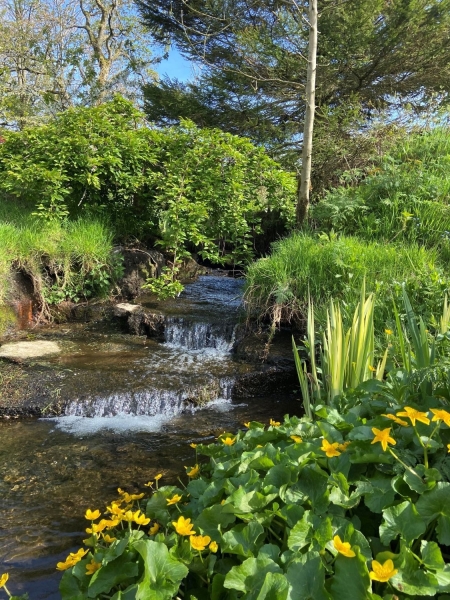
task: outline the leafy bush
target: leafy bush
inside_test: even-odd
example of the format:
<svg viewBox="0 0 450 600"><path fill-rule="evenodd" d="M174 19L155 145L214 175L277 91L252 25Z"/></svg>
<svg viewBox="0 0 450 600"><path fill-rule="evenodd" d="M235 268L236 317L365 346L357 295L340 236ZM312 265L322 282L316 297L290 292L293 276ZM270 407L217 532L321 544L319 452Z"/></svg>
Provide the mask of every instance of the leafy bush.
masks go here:
<svg viewBox="0 0 450 600"><path fill-rule="evenodd" d="M340 186L328 192L320 202L311 209L311 216L319 229L327 231L332 230L350 235L357 235L369 240L378 239L387 241L398 240L423 244L428 247L442 247L448 257L450 238L450 138L448 128L437 127L430 130L407 135L399 143L380 159L366 175L349 172L343 174Z"/></svg>
<svg viewBox="0 0 450 600"><path fill-rule="evenodd" d="M449 281L440 267L436 251L414 245L408 246L364 241L354 237L301 234L295 234L274 244L272 253L269 257L258 260L248 268L245 296L248 312L258 317L269 316L274 323L284 320L306 318L309 295L314 300L317 321L324 326L326 322L326 307L331 296L340 301L345 323L349 323L355 308L364 277L368 292L375 292L375 329L382 332L386 325L394 322L393 300L401 306L403 284L416 310L429 322L431 313L438 314L444 292L448 289Z"/></svg>
<svg viewBox="0 0 450 600"><path fill-rule="evenodd" d="M187 252L195 250L202 256L215 262L244 262L252 256L254 238L262 232L264 221L270 222L276 218L285 227L294 220L295 178L282 170L261 149L254 146L247 140L215 130L199 129L187 120L178 127L163 129L149 128L142 114L127 101L118 96L114 101L92 108L70 109L45 126L29 128L21 132L4 134L6 141L0 145L0 191L14 203L17 198L28 203L44 220L61 220L68 212L72 218L80 215L108 218L118 235L146 238L181 258Z"/></svg>
<svg viewBox="0 0 450 600"><path fill-rule="evenodd" d="M107 507L108 518L101 518L101 510L88 510L87 548L69 555L57 568L65 571L60 587L63 600L74 598L154 599L189 598L193 600L269 599L278 600L337 599L368 600L430 596L445 598L450 589L449 569L444 548L450 544L450 462L447 451L450 446L450 414L437 398L429 398L425 407L400 405L388 384L377 381L358 389L352 396L336 399L333 406L318 408L316 423L307 418L286 417L282 424L271 421L268 428L257 422L246 423L246 430L222 434L217 443L196 447L196 464L186 473L191 481L181 487L169 485L158 488L158 481L147 484L154 490L148 501L143 494L130 494L119 489L119 498ZM209 463L198 463L198 455L209 456Z"/></svg>

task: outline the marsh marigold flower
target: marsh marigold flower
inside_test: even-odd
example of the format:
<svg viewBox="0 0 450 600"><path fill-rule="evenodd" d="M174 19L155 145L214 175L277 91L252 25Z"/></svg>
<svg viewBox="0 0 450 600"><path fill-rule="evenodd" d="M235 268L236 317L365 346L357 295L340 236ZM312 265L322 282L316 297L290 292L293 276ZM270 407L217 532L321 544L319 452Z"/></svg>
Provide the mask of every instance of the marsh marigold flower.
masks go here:
<svg viewBox="0 0 450 600"><path fill-rule="evenodd" d="M443 421L449 428L450 426L450 413L443 409L430 409L434 416L430 419L434 422Z"/></svg>
<svg viewBox="0 0 450 600"><path fill-rule="evenodd" d="M375 560L372 561L372 571L369 572L370 579L381 582L386 582L395 575L398 571L398 569L394 569L394 565L392 559L387 559L382 566L382 564Z"/></svg>
<svg viewBox="0 0 450 600"><path fill-rule="evenodd" d="M184 536L188 536L195 535L195 531L192 531L193 525L190 518L185 518L182 516L180 516L177 521L171 522L178 534Z"/></svg>
<svg viewBox="0 0 450 600"><path fill-rule="evenodd" d="M159 531L160 527L158 523L154 523L150 528L149 531L149 535L157 535L155 534Z"/></svg>
<svg viewBox="0 0 450 600"><path fill-rule="evenodd" d="M427 425L430 423L430 419L427 417L427 413L419 411L411 407L405 406L403 411L397 413L397 416L401 416L409 418L414 427L416 423L416 420L423 423Z"/></svg>
<svg viewBox="0 0 450 600"><path fill-rule="evenodd" d="M372 444L379 442L381 443L384 452L387 450L388 444L395 445L396 441L390 436L390 432L391 428L390 427L382 430L376 428L372 428L372 432L374 433L374 438L371 443Z"/></svg>
<svg viewBox="0 0 450 600"><path fill-rule="evenodd" d="M150 481L146 483L143 485L146 487L152 487L152 486L154 483L154 481Z"/></svg>
<svg viewBox="0 0 450 600"><path fill-rule="evenodd" d="M134 514L134 522L139 525L146 525L150 522L150 518L146 517L145 514L139 512L141 511L136 511Z"/></svg>
<svg viewBox="0 0 450 600"><path fill-rule="evenodd" d="M235 443L236 439L235 438L227 437L221 439L222 443L227 446L231 446Z"/></svg>
<svg viewBox="0 0 450 600"><path fill-rule="evenodd" d="M372 372L376 372L377 369L373 366L372 365L368 365L368 369Z"/></svg>
<svg viewBox="0 0 450 600"><path fill-rule="evenodd" d="M339 456L341 453L338 449L339 443L337 442L331 443L329 442L325 439L323 439L321 450L325 453L328 458Z"/></svg>
<svg viewBox="0 0 450 600"><path fill-rule="evenodd" d="M214 553L216 553L218 550L218 544L214 541L212 541L209 546L209 550Z"/></svg>
<svg viewBox="0 0 450 600"><path fill-rule="evenodd" d="M388 335L388 336L393 334L393 331L390 329L385 329L385 334Z"/></svg>
<svg viewBox="0 0 450 600"><path fill-rule="evenodd" d="M154 481L158 481L162 478L162 474L157 474L159 475L156 475L154 479L156 480Z"/></svg>
<svg viewBox="0 0 450 600"><path fill-rule="evenodd" d="M200 468L198 464L197 464L188 471L187 472L188 477L192 478L196 478L199 474L200 472Z"/></svg>
<svg viewBox="0 0 450 600"><path fill-rule="evenodd" d="M92 521L97 519L99 518L101 514L100 510L96 509L98 510L91 511L90 509L87 509L85 514L85 518Z"/></svg>
<svg viewBox="0 0 450 600"><path fill-rule="evenodd" d="M352 442L348 441L344 441L346 442L340 443L338 445L338 449L342 452L344 452L350 444Z"/></svg>
<svg viewBox="0 0 450 600"><path fill-rule="evenodd" d="M113 537L108 534L103 534L103 538L106 543L110 544L117 540L117 538L115 537Z"/></svg>
<svg viewBox="0 0 450 600"><path fill-rule="evenodd" d="M398 418L396 415L392 414L382 414L381 416L385 417L389 419L402 426L407 426L409 425L408 422Z"/></svg>
<svg viewBox="0 0 450 600"><path fill-rule="evenodd" d="M342 541L339 535L335 535L333 539L333 544L335 549L341 554L346 557L355 557L355 553L351 548L351 546L349 542L342 542Z"/></svg>
<svg viewBox="0 0 450 600"><path fill-rule="evenodd" d="M210 544L211 540L212 539L208 536L203 536L199 535L199 536L192 535L190 538L190 543L193 549L200 551L202 551Z"/></svg>
<svg viewBox="0 0 450 600"><path fill-rule="evenodd" d="M272 419L271 418L269 424L274 427L276 427L280 426L281 423Z"/></svg>
<svg viewBox="0 0 450 600"><path fill-rule="evenodd" d="M0 576L0 588L4 587L7 582L9 578L9 574L7 573L5 573Z"/></svg>
<svg viewBox="0 0 450 600"><path fill-rule="evenodd" d="M177 494L176 494L171 498L169 499L168 497L166 500L168 505L173 505L178 503L182 498L183 497Z"/></svg>
<svg viewBox="0 0 450 600"><path fill-rule="evenodd" d="M450 453L450 442L448 445L447 443L448 453Z"/></svg>
<svg viewBox="0 0 450 600"><path fill-rule="evenodd" d="M250 428L250 423L252 422L245 422L243 423L246 428Z"/></svg>
<svg viewBox="0 0 450 600"><path fill-rule="evenodd" d="M101 568L101 566L102 566L100 562L96 562L93 558L91 562L86 565L86 575L91 575Z"/></svg>
<svg viewBox="0 0 450 600"><path fill-rule="evenodd" d="M291 439L296 443L300 443L302 442L302 438L300 436L296 435L291 435L290 438Z"/></svg>

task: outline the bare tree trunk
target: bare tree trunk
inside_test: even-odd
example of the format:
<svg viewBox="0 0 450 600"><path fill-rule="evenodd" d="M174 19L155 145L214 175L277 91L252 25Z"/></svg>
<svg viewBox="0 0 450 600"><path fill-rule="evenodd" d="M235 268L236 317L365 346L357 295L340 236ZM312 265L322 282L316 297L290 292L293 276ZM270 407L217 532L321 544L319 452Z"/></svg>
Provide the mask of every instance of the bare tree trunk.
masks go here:
<svg viewBox="0 0 450 600"><path fill-rule="evenodd" d="M309 29L308 66L307 73L306 96L306 108L303 137L302 160L302 166L298 190L298 196L296 212L296 217L297 225L301 225L307 217L309 206L309 199L311 184L311 166L313 133L315 110L316 65L317 53L317 45L318 31L317 27L318 19L318 0L309 0L309 9L308 13Z"/></svg>

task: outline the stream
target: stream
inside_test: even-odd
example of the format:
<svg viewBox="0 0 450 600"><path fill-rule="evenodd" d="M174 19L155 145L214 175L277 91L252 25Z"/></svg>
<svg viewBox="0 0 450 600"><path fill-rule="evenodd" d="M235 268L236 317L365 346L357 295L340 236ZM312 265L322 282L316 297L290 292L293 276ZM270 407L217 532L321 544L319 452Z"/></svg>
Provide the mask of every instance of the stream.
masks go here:
<svg viewBox="0 0 450 600"><path fill-rule="evenodd" d="M59 378L61 389L72 392L63 417L0 421L0 573L9 572L8 588L14 594L29 593L30 600L59 599L58 585L62 574L55 570L56 563L81 547L87 522L82 518L86 508L104 508L117 494L118 486L132 492L147 491L143 484L162 472L161 484L174 483L196 459L189 443L211 443L220 432L237 430L247 420L267 421L298 412L298 405L282 394L234 399L233 388L236 378L257 368L254 364L236 360L232 353L236 325L240 312L241 281L224 277L206 276L187 286L180 298L155 307L151 298L140 299L143 305L163 311L165 316L164 340L160 342L93 327L88 332L77 324L44 328L36 334L43 339L57 340L63 350L60 354L36 362L36 368L53 370Z"/></svg>

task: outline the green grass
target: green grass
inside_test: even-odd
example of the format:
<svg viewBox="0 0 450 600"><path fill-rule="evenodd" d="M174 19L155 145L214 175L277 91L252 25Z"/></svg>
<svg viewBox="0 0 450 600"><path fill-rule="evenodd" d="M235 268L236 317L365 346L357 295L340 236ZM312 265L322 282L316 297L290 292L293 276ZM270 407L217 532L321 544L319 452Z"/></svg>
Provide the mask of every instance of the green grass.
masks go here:
<svg viewBox="0 0 450 600"><path fill-rule="evenodd" d="M108 278L104 275L112 269L111 255L113 240L112 231L101 222L84 218L66 222L46 222L33 216L30 211L17 204L9 202L0 202L0 303L5 301L8 293L8 276L12 269L21 269L34 280L37 293L42 295L41 301L51 303L66 299L79 299L105 290Z"/></svg>
<svg viewBox="0 0 450 600"><path fill-rule="evenodd" d="M361 285L365 278L367 292L376 292L376 330L393 324L394 318L392 299L400 306L403 282L416 310L429 319L431 314L440 314L443 295L449 286L449 281L444 275L440 265L437 251L416 245L394 244L385 244L374 241L370 242L353 237L319 236L311 234L295 234L274 244L271 256L253 263L248 269L245 297L249 314L258 318L269 317L273 323L305 319L307 314L308 294L313 299L318 322L323 324L325 320L325 311L330 297L340 300L344 321L348 324L358 301Z"/></svg>

